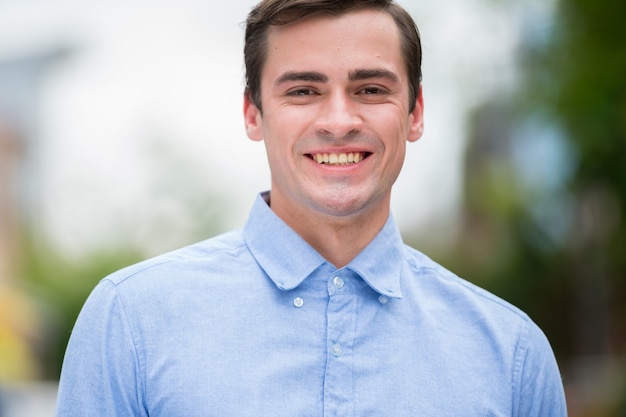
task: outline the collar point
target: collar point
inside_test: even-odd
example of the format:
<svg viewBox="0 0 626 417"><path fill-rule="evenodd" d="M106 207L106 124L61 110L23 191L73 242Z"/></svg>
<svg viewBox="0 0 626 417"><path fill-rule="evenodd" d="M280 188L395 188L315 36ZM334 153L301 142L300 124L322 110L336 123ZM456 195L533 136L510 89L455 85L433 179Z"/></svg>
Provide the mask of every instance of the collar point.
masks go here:
<svg viewBox="0 0 626 417"><path fill-rule="evenodd" d="M390 298L399 299L403 299L403 295L401 290L399 289L386 289L379 291L380 294L386 296Z"/></svg>

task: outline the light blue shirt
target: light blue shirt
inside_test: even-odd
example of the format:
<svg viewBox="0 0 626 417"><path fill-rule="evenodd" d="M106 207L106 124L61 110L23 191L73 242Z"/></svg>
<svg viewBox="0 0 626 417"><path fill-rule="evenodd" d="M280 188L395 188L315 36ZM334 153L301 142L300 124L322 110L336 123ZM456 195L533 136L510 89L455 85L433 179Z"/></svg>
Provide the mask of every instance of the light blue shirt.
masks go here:
<svg viewBox="0 0 626 417"><path fill-rule="evenodd" d="M551 347L541 330L519 309L452 274L416 250L404 245L392 217L371 243L346 268L336 269L275 215L259 195L243 230L232 232L134 265L108 276L94 289L78 318L67 349L59 388L57 416L248 417L401 416L566 416L562 383Z"/></svg>

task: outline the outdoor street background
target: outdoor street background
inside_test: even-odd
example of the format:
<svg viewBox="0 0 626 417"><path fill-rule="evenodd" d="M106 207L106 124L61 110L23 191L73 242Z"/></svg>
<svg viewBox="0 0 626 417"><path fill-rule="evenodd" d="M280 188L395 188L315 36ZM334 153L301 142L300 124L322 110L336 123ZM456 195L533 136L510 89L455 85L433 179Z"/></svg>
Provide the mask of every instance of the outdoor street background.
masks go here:
<svg viewBox="0 0 626 417"><path fill-rule="evenodd" d="M246 139L242 115L243 69L243 21L256 0L213 2L202 0L157 1L1 0L0 5L0 417L52 417L57 384L64 348L81 305L98 280L122 266L242 226L257 192L269 189L269 174L263 144ZM409 144L404 169L394 190L392 209L407 242L467 279L521 307L542 327L552 344L563 373L571 417L626 416L626 33L624 0L443 0L439 1L403 0L421 30L424 53L425 134L418 143Z"/></svg>

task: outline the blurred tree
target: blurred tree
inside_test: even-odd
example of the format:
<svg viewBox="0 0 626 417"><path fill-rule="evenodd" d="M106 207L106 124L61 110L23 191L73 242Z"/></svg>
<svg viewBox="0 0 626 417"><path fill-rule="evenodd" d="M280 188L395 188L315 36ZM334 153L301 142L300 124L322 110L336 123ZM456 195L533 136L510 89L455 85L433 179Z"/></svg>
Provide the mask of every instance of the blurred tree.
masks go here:
<svg viewBox="0 0 626 417"><path fill-rule="evenodd" d="M101 250L78 261L70 261L55 250L53 246L41 241L41 237L34 240L30 234L24 234L19 272L22 278L21 283L35 311L39 325L36 331L30 326L36 336L31 338L30 345L35 357L36 377L46 380L56 380L59 376L64 353L72 328L80 310L87 297L98 281L115 270L139 260L142 256L138 249L132 248L117 248L109 251Z"/></svg>
<svg viewBox="0 0 626 417"><path fill-rule="evenodd" d="M605 357L626 355L626 154L626 24L626 3L622 0L560 0L557 5L554 21L547 29L531 25L520 48L521 83L513 96L498 96L475 110L466 160L465 195L462 225L456 249L444 256L447 263L467 277L524 309L547 333L563 369L568 369L581 356Z"/></svg>
<svg viewBox="0 0 626 417"><path fill-rule="evenodd" d="M626 26L622 23L626 14L626 2L618 0L599 2L588 0L568 0L559 2L558 16L552 39L545 45L529 45L527 50L528 74L526 85L530 108L538 108L562 128L577 157L577 165L566 186L572 197L573 213L564 262L572 282L571 317L573 334L568 338L572 347L571 354L626 354L626 171L624 165L626 158ZM606 323L608 334L602 336L594 329L601 328Z"/></svg>
<svg viewBox="0 0 626 417"><path fill-rule="evenodd" d="M547 327L561 356L624 352L626 324L626 171L623 165L626 158L626 26L621 22L626 13L626 1L567 0L559 2L554 24L547 36L528 36L521 50L522 81L516 99L500 97L476 110L473 131L467 156L465 238L475 243L459 245L476 277L526 309Z"/></svg>

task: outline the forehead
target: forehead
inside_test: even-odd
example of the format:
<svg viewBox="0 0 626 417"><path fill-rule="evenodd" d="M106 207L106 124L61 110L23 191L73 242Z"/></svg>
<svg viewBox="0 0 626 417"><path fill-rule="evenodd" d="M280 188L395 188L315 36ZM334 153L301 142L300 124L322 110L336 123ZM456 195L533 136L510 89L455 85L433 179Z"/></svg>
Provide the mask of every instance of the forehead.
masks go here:
<svg viewBox="0 0 626 417"><path fill-rule="evenodd" d="M405 75L399 30L392 16L385 11L365 9L346 13L338 16L320 16L310 17L287 25L270 27L267 40L267 53L264 71L269 77L276 72L295 70L309 70L314 67L331 71L350 71L363 68L382 68L397 73L401 78Z"/></svg>

